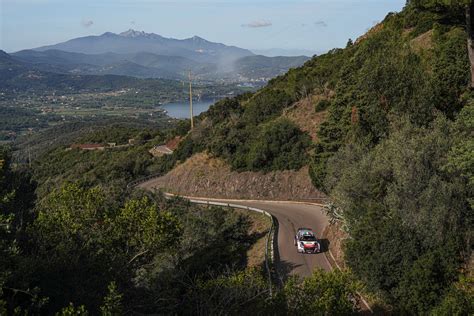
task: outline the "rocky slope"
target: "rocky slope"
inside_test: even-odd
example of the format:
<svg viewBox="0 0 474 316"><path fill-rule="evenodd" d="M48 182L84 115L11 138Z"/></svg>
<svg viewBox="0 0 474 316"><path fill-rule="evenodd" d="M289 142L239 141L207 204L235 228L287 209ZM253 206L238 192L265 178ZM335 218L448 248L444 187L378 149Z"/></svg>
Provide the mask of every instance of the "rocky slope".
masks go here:
<svg viewBox="0 0 474 316"><path fill-rule="evenodd" d="M266 173L260 172L237 172L231 171L229 166L221 159L209 157L207 153L199 153L188 159L184 163L180 164L163 177L152 180L141 185L146 188L163 188L172 193L183 195L219 198L252 199L287 200L308 200L323 197L322 193L316 190L312 184L306 167L298 171L279 171Z"/></svg>

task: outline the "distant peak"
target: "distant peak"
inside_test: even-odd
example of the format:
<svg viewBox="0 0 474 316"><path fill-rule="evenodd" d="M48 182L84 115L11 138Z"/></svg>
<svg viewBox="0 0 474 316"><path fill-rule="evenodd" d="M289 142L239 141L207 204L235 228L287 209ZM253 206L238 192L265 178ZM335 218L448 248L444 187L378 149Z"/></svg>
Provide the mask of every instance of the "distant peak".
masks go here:
<svg viewBox="0 0 474 316"><path fill-rule="evenodd" d="M128 30L119 34L120 36L127 37L139 37L149 35L143 31L138 31L131 29Z"/></svg>
<svg viewBox="0 0 474 316"><path fill-rule="evenodd" d="M211 43L205 39L200 37L196 35L186 40L190 41L188 40L190 40L194 42L201 43Z"/></svg>

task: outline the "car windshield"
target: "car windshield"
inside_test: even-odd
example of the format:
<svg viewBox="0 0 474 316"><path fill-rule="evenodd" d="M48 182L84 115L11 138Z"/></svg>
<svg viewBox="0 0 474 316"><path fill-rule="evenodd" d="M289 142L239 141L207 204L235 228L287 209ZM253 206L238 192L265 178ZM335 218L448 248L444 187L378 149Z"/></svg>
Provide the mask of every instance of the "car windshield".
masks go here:
<svg viewBox="0 0 474 316"><path fill-rule="evenodd" d="M316 241L316 237L313 235L304 235L299 239L302 241Z"/></svg>

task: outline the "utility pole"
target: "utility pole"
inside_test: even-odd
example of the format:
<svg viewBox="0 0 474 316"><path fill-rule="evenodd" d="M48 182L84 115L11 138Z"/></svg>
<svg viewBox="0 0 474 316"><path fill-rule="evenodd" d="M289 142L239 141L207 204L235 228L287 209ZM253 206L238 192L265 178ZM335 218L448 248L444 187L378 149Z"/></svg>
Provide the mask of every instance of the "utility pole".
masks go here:
<svg viewBox="0 0 474 316"><path fill-rule="evenodd" d="M28 151L28 164L31 169L31 152L29 143L27 147Z"/></svg>
<svg viewBox="0 0 474 316"><path fill-rule="evenodd" d="M189 89L190 107L190 113L191 127L191 131L194 127L193 114L193 108L192 91L192 86L191 75L191 71L189 71Z"/></svg>

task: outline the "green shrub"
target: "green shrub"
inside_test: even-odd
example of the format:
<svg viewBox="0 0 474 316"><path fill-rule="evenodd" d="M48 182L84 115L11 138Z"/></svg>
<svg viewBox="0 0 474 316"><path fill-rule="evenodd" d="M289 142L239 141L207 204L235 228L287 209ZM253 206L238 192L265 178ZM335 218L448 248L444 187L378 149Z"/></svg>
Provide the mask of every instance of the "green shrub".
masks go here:
<svg viewBox="0 0 474 316"><path fill-rule="evenodd" d="M320 112L325 110L329 107L331 103L330 101L326 99L322 99L317 102L315 106L315 110L316 112Z"/></svg>
<svg viewBox="0 0 474 316"><path fill-rule="evenodd" d="M286 119L279 119L263 125L261 130L251 144L247 159L248 163L248 168L256 171L261 170L265 171L278 170L296 170L302 167L307 161L307 151L310 144L310 136L303 132L293 123Z"/></svg>

